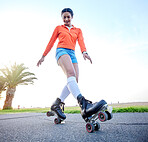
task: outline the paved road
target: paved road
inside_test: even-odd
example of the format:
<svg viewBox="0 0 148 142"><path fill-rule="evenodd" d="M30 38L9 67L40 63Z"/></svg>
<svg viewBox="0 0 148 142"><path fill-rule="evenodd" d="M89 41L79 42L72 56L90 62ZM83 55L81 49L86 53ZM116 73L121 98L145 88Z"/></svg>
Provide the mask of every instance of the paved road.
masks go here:
<svg viewBox="0 0 148 142"><path fill-rule="evenodd" d="M80 114L67 114L67 118L64 124L55 125L53 122L53 117L51 118L47 117L46 114L42 113L25 113L21 114L10 114L0 115L0 142L148 142L148 113L120 113L114 114L114 118L112 120L105 122L101 123L101 126L100 130L93 133L88 133L85 128L85 123L81 117Z"/></svg>

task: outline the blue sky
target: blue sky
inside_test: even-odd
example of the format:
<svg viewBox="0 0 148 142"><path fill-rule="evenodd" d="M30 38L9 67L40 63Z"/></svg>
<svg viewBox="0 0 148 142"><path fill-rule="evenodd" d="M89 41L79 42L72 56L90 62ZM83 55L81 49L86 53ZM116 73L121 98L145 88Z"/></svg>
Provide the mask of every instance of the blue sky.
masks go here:
<svg viewBox="0 0 148 142"><path fill-rule="evenodd" d="M54 56L55 56L56 43L52 50L46 58L46 60L43 65L39 68L36 67L36 63L41 56L46 46L55 27L60 24L63 24L60 14L62 9L66 7L72 8L74 12L74 18L72 22L76 27L80 27L83 33L85 42L88 52L92 58L94 64L90 65L88 62L84 62L77 44L76 52L79 63L80 71L80 83L79 81L80 88L85 96L94 102L98 99L105 99L109 102L148 101L148 55L148 17L147 19L148 11L148 0L76 0L8 0L0 0L0 16L1 20L0 25L0 67L11 64L15 62L19 63L23 63L30 68L30 70L36 73L38 80L35 85L26 87L26 93L35 91L38 97L42 93L42 101L46 105L50 104L60 93L66 82L66 78L56 63ZM28 97L24 95L19 95L24 86L22 86L17 88L16 97L13 104L17 105L18 103L25 104L24 100ZM39 101L34 102L34 105L30 100L30 104L28 101L28 106L39 106L43 104ZM75 100L71 97L67 100L67 104L69 104ZM60 81L57 83L56 79L60 77ZM50 92L47 88L52 85ZM34 94L28 96L34 98ZM53 96L47 94L56 94ZM49 77L49 81L45 80ZM51 100L48 102L48 97ZM57 85L59 89L57 90Z"/></svg>
<svg viewBox="0 0 148 142"><path fill-rule="evenodd" d="M87 29L85 33L89 33L94 36L99 36L106 39L114 41L119 40L124 44L138 44L134 46L135 49L133 53L129 53L135 58L137 58L146 64L148 64L147 48L147 42L148 30L147 26L148 22L147 16L148 12L147 8L148 6L148 2L145 0L123 0L125 1L119 0L106 1L94 0L80 0L82 1L77 0L73 1L63 0L62 2L59 0L51 1L53 0L30 0L32 1L26 0L12 0L14 1L8 0L0 0L0 11L2 15L5 12L11 11L15 11L17 12L21 11L39 14L40 15L44 15L48 16L52 15L59 22L61 10L65 7L71 7L74 12L74 24L79 25L83 28L83 27ZM52 24L52 19L50 19L49 25ZM132 50L133 47L128 47Z"/></svg>

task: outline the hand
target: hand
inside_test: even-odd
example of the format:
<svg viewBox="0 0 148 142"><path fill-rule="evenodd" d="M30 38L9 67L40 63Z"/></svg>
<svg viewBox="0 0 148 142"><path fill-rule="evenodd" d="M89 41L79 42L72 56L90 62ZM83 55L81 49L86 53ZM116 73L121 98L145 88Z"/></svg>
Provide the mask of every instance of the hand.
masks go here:
<svg viewBox="0 0 148 142"><path fill-rule="evenodd" d="M40 64L41 65L44 60L45 57L43 55L42 57L38 62L37 64L38 68Z"/></svg>
<svg viewBox="0 0 148 142"><path fill-rule="evenodd" d="M89 60L90 60L91 65L92 63L92 61L90 57L87 53L84 53L83 56L84 60L88 59Z"/></svg>

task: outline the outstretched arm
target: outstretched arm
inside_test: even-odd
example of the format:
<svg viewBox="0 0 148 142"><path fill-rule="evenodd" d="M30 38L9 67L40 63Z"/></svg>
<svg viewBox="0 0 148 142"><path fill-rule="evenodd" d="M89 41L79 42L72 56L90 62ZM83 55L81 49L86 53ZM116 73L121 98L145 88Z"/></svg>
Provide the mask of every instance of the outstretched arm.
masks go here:
<svg viewBox="0 0 148 142"><path fill-rule="evenodd" d="M92 61L90 57L86 51L86 49L83 36L81 29L79 29L78 40L78 42L80 46L81 52L83 53L83 57L86 61L86 59L90 60L90 61L92 65Z"/></svg>
<svg viewBox="0 0 148 142"><path fill-rule="evenodd" d="M58 27L56 27L49 42L43 54L43 55L39 61L38 60L37 66L39 67L42 63L43 62L45 57L49 52L53 46L57 38L58 34Z"/></svg>
<svg viewBox="0 0 148 142"><path fill-rule="evenodd" d="M42 56L40 60L38 61L37 66L39 67L41 65L44 60L45 56Z"/></svg>
<svg viewBox="0 0 148 142"><path fill-rule="evenodd" d="M91 65L92 63L92 61L90 57L87 52L83 52L83 57L85 61L86 59L90 60Z"/></svg>

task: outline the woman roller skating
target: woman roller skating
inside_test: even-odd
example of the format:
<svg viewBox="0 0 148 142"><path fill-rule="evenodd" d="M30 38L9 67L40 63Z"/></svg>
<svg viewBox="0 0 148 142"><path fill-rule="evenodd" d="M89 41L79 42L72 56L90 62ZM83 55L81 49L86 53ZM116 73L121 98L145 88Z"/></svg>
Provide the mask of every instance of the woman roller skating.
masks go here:
<svg viewBox="0 0 148 142"><path fill-rule="evenodd" d="M60 106L64 104L64 101L68 96L71 93L78 102L79 105L81 109L81 114L83 118L84 119L85 119L98 111L98 109L102 107L102 106L107 103L103 100L101 102L93 103L90 101L85 99L85 98L81 93L78 84L79 71L78 64L75 54L75 49L76 41L78 41L82 54L85 60L88 59L92 64L92 61L90 57L87 52L84 42L82 32L80 28L77 28L71 23L73 18L73 12L70 8L66 8L62 10L61 14L64 24L56 27L48 44L40 60L38 61L37 66L40 66L44 60L46 55L47 55L53 46L57 38L59 39L59 40L56 51L56 59L58 64L66 75L67 79L67 82L62 91L61 95L55 101L51 107L51 110L55 112L58 116L59 117L63 119L63 120L66 119L66 116L62 110Z"/></svg>

